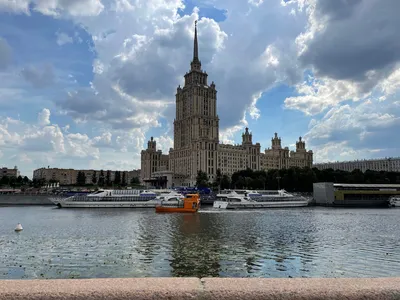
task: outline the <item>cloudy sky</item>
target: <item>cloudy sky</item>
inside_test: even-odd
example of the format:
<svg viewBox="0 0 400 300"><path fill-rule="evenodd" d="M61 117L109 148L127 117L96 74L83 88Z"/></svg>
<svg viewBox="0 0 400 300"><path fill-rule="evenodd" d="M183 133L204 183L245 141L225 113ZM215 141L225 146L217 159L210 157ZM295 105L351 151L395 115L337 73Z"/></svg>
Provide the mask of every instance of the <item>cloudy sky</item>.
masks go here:
<svg viewBox="0 0 400 300"><path fill-rule="evenodd" d="M96 0L0 0L0 166L12 167L16 164L24 175L31 176L33 169L45 166L128 170L140 167L140 153L150 136L154 136L160 148L166 150L172 146L175 91L189 67L192 54L193 24L198 19L200 58L204 69L216 84L218 92L218 110L221 127L221 141L240 142L243 127L248 126L253 131L253 140L261 143L262 148L269 147L274 132L278 132L285 146L292 148L299 136L304 136L308 148L314 150L316 162L390 156L398 156L400 145L398 136L400 108L400 30L400 1L396 0Z"/></svg>

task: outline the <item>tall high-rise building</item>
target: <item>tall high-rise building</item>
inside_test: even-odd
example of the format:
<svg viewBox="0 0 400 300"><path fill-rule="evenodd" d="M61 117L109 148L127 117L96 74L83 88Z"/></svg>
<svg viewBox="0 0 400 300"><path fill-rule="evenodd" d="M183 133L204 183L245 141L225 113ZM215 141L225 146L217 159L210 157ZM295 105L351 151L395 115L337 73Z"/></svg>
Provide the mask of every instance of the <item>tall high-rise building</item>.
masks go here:
<svg viewBox="0 0 400 300"><path fill-rule="evenodd" d="M176 94L176 117L174 121L174 149L170 151L170 170L175 173L184 175L189 177L193 174L197 174L198 170L202 170L210 174L215 174L217 167L217 150L219 139L219 120L216 109L217 90L214 81L208 86L208 74L201 69L201 62L198 55L197 25L195 25L193 56L189 72L185 74L183 87L178 86Z"/></svg>
<svg viewBox="0 0 400 300"><path fill-rule="evenodd" d="M193 54L189 72L184 75L184 87L178 86L176 93L176 116L174 122L174 148L170 148L169 155L162 154L161 150L156 150L156 143L152 136L147 147L141 154L141 171L142 181L149 185L159 185L165 187L176 185L194 186L197 174L200 170L207 173L210 180L214 181L218 168L224 174L230 175L234 172L248 168L256 170L297 166L312 166L312 151L306 151L305 142L300 139L296 144L296 151L289 152L289 148L281 148L281 140L276 133L272 141L272 149L265 150L265 154L260 152L261 147L259 143L253 144L251 132L246 128L242 136L242 145L219 144L219 118L217 112L217 92L215 83L208 84L208 74L202 70L198 47L197 20L195 24ZM292 161L291 156L297 157Z"/></svg>

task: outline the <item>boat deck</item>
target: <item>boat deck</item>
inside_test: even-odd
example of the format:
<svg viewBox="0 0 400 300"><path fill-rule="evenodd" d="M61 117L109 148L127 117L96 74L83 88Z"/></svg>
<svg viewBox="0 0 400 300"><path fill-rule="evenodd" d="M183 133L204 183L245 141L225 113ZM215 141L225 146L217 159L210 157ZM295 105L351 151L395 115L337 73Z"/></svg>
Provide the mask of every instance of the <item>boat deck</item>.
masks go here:
<svg viewBox="0 0 400 300"><path fill-rule="evenodd" d="M156 199L156 196L128 196L120 197L122 196L116 197L111 196L97 197L75 196L77 197L69 198L65 201L74 202L139 202L148 201Z"/></svg>

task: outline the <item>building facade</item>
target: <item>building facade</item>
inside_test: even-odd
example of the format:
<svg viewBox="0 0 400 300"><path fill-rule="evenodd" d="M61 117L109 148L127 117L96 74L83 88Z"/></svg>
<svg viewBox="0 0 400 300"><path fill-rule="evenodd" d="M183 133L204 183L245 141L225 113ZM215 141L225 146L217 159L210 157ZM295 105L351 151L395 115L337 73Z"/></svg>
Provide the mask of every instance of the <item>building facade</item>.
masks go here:
<svg viewBox="0 0 400 300"><path fill-rule="evenodd" d="M320 170L329 169L339 170L346 171L350 172L356 169L358 169L365 173L366 170L379 171L396 172L400 172L400 157L395 158L385 158L377 159L361 160L349 161L337 162L317 163L312 166Z"/></svg>
<svg viewBox="0 0 400 300"><path fill-rule="evenodd" d="M312 151L306 151L305 142L300 138L296 145L296 151L289 151L288 147L282 148L280 139L275 132L271 147L262 152L260 143L253 143L251 132L247 127L242 135L242 142L239 146L219 143L219 117L217 113L217 92L215 83L208 84L208 74L202 70L198 50L197 24L195 24L193 55L189 71L184 76L184 84L182 88L179 84L176 93L176 114L174 122L174 147L170 149L168 156L156 148L156 141L151 137L146 149L141 152L141 180L149 186L158 185L169 187L175 185L195 186L197 174L200 170L207 173L211 181L215 180L218 168L222 174L230 175L237 171L249 168L256 170L281 169L293 166L308 167L312 166L313 155Z"/></svg>
<svg viewBox="0 0 400 300"><path fill-rule="evenodd" d="M73 185L77 183L77 177L79 172L83 172L85 175L85 184L91 184L95 173L96 180L96 184L99 180L101 170L78 170L72 169L50 168L40 168L33 171L33 179L39 180L43 179L47 182L58 182L62 185ZM122 180L122 173L125 172L126 182L129 184L133 178L140 178L140 170L135 170L131 171L120 171ZM110 171L110 181L114 181L116 171ZM106 178L107 170L103 170L104 178Z"/></svg>
<svg viewBox="0 0 400 300"><path fill-rule="evenodd" d="M4 167L0 168L0 179L4 177L16 177L16 178L20 176L20 173L16 165L13 169L8 168Z"/></svg>

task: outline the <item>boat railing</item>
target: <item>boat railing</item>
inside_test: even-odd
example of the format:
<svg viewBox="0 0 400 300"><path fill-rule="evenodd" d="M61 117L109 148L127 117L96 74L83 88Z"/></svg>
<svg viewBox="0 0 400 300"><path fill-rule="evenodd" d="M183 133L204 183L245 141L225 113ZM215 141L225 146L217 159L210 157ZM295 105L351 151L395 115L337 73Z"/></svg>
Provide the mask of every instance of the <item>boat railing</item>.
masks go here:
<svg viewBox="0 0 400 300"><path fill-rule="evenodd" d="M253 197L251 199L257 202L283 202L281 201L287 202L302 201L307 200L303 197Z"/></svg>
<svg viewBox="0 0 400 300"><path fill-rule="evenodd" d="M173 203L169 202L163 202L162 201L161 206L166 207L174 207L183 208L184 206L184 202L182 201L177 202Z"/></svg>
<svg viewBox="0 0 400 300"><path fill-rule="evenodd" d="M70 199L68 199L69 201L80 202L130 202L143 201L147 201L152 200L156 198L156 196L136 196L132 195L131 197L115 197L111 196L103 197L93 197L79 196L75 196Z"/></svg>

